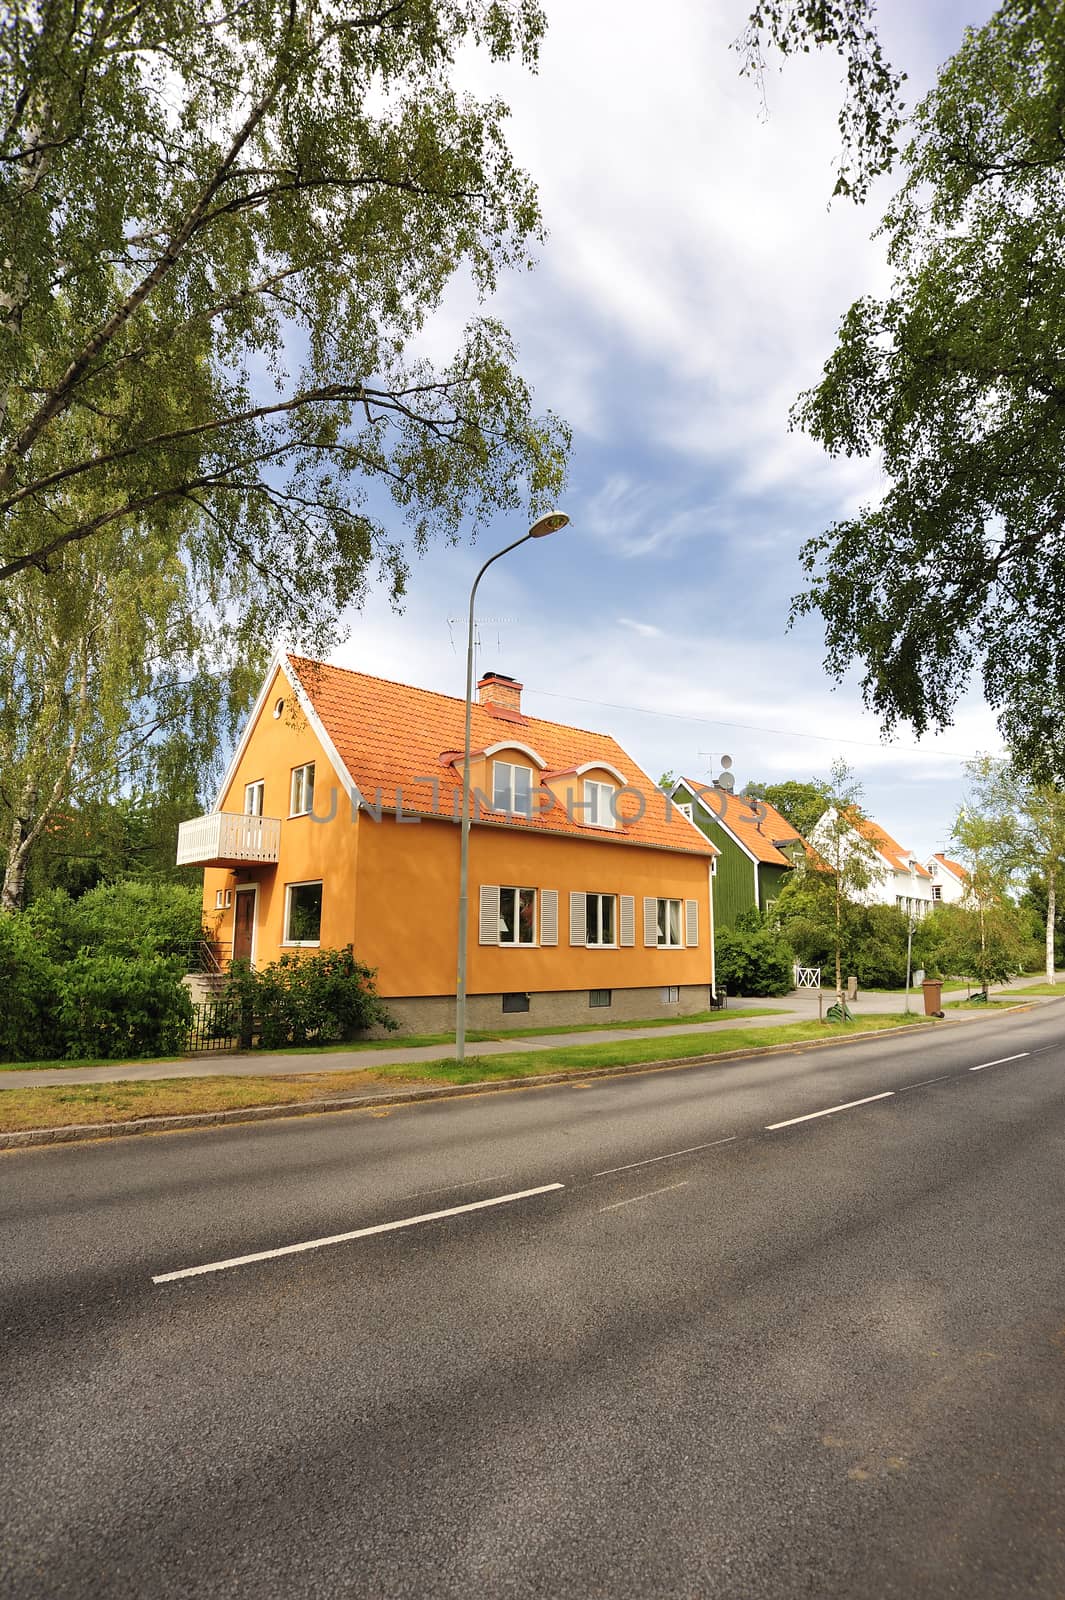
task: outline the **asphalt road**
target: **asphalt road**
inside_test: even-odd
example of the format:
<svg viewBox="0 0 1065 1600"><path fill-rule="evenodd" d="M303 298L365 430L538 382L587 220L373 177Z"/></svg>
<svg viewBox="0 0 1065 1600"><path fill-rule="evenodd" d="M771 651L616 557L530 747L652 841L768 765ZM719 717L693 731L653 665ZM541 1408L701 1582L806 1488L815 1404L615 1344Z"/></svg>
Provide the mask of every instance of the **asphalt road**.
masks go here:
<svg viewBox="0 0 1065 1600"><path fill-rule="evenodd" d="M1062 1596L1065 1592L1065 1059L1064 1012L1055 1005L983 1024L828 1051L305 1121L6 1154L0 1158L0 1319L4 1394L0 1417L0 1591L6 1596L525 1597ZM169 1275L265 1252L266 1258L187 1276ZM450 1214L387 1231L364 1231L442 1210ZM358 1235L293 1253L274 1253L341 1234Z"/></svg>

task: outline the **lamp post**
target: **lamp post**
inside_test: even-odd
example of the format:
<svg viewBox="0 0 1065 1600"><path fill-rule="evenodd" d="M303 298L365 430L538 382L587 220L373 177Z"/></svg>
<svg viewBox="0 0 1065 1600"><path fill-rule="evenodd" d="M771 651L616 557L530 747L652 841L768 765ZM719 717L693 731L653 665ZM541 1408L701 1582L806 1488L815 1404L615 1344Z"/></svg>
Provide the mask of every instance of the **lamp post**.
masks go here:
<svg viewBox="0 0 1065 1600"><path fill-rule="evenodd" d="M534 521L525 535L492 555L482 566L475 577L470 593L468 623L462 787L463 791L461 825L457 971L456 988L456 1059L461 1063L465 1057L466 1031L466 986L468 907L468 869L471 801L470 796L470 755L472 708L474 641L474 609L478 586L489 566L506 554L532 539L538 539L559 531L569 524L570 518L562 512L554 511L545 514Z"/></svg>
<svg viewBox="0 0 1065 1600"><path fill-rule="evenodd" d="M907 909L908 915L907 962L905 1014L909 1015L911 1010L910 1003L912 968L912 940L916 925L916 878L914 862L911 858L908 862L910 877L911 894Z"/></svg>

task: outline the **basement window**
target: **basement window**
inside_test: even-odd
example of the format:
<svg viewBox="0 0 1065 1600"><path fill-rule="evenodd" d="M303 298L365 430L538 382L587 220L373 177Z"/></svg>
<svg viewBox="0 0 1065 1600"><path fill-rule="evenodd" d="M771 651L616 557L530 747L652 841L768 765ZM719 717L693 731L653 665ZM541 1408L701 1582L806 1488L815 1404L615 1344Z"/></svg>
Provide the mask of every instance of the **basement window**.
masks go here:
<svg viewBox="0 0 1065 1600"><path fill-rule="evenodd" d="M502 1013L527 1013L530 1009L530 997L528 993L514 992L502 993Z"/></svg>
<svg viewBox="0 0 1065 1600"><path fill-rule="evenodd" d="M678 1004L680 999L680 991L679 986L664 986L661 991L661 1003L667 1005Z"/></svg>
<svg viewBox="0 0 1065 1600"><path fill-rule="evenodd" d="M589 1006L592 1008L610 1007L612 1003L612 991L609 989L594 989L589 991Z"/></svg>

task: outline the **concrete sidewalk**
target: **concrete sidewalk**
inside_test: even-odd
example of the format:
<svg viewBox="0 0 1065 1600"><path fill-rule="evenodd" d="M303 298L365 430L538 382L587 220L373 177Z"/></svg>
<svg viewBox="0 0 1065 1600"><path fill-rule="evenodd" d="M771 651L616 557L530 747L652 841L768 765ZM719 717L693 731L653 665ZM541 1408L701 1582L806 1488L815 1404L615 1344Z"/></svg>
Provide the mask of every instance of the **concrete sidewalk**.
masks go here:
<svg viewBox="0 0 1065 1600"><path fill-rule="evenodd" d="M442 1044L418 1047L272 1053L222 1054L160 1061L106 1064L101 1066L0 1071L0 1090L65 1085L223 1076L280 1076L321 1072L372 1070L377 1067L435 1061L449 1056L449 1045ZM559 1048L716 1033L728 1028L764 1028L817 1018L819 993L804 989L777 999L738 999L731 1002L736 1011L758 1009L775 1014L733 1019L728 1008L712 1021L647 1028L602 1028L520 1038L500 1038L467 1045L467 1057L549 1050ZM906 994L867 993L849 1007L858 1021L864 1015L905 1012ZM922 1012L920 994L911 997L911 1010ZM824 1010L834 1002L832 993L821 991ZM1039 1005L1040 998L1017 996ZM1009 988L994 991L1006 998ZM947 1001L965 995L946 995Z"/></svg>

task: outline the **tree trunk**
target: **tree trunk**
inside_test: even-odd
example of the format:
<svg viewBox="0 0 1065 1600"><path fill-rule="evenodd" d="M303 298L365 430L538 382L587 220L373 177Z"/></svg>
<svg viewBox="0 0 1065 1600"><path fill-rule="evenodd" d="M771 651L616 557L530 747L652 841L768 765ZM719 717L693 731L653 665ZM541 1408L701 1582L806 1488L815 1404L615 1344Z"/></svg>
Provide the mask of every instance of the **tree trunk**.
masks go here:
<svg viewBox="0 0 1065 1600"><path fill-rule="evenodd" d="M1056 867L1052 864L1047 869L1047 909L1046 932L1046 981L1052 985L1055 981L1056 972L1055 955L1056 889Z"/></svg>
<svg viewBox="0 0 1065 1600"><path fill-rule="evenodd" d="M2 887L0 891L0 913L8 914L20 911L23 906L27 871L31 842L29 831L23 818L16 816L12 821Z"/></svg>

